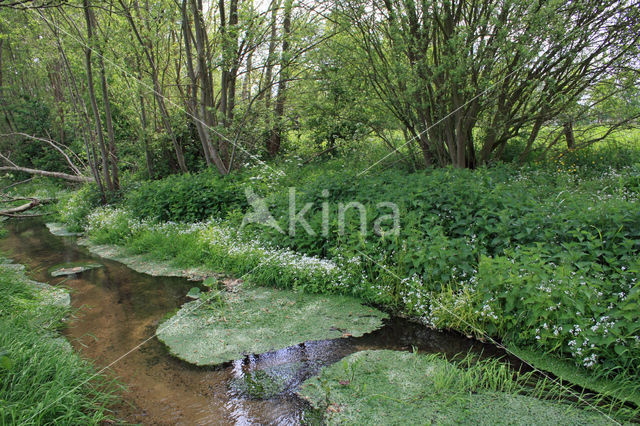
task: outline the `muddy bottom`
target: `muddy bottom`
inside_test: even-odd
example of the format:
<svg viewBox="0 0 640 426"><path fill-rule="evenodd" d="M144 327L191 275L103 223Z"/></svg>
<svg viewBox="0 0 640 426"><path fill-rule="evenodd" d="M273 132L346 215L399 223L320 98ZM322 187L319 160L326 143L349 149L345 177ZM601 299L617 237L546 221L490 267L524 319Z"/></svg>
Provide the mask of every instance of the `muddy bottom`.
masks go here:
<svg viewBox="0 0 640 426"><path fill-rule="evenodd" d="M40 222L30 220L6 222L7 236L0 240L0 252L18 262L26 265L28 274L35 280L63 286L71 290L71 301L75 310L65 334L75 349L99 368L107 367L127 389L123 394L124 403L114 408L115 416L127 422L150 424L302 424L311 415L307 404L294 394L298 386L322 367L336 362L354 352L370 349L411 350L413 346L426 353L439 352L454 355L472 350L487 355L504 355L495 348L455 334L437 332L401 319L388 320L384 328L363 337L309 342L274 352L250 356L216 368L198 368L171 357L163 345L153 336L160 319L187 301L185 296L194 283L180 278L153 277L135 272L121 264L93 256L85 249L75 244L75 238L53 236ZM250 380L258 370L282 372L281 386L277 394L264 399L245 393L247 387L237 383L254 383ZM66 262L96 262L105 266L67 277L54 278L47 272L51 267Z"/></svg>

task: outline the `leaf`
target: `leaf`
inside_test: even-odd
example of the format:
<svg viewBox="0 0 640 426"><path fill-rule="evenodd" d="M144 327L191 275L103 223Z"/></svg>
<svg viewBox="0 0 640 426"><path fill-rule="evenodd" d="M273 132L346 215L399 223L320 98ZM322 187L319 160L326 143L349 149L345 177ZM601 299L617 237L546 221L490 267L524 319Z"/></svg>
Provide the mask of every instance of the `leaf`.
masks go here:
<svg viewBox="0 0 640 426"><path fill-rule="evenodd" d="M214 277L208 277L201 283L205 286L209 288L216 286L218 282L216 278Z"/></svg>
<svg viewBox="0 0 640 426"><path fill-rule="evenodd" d="M197 287L192 287L189 291L186 296L189 298L195 299L199 299L201 295L201 290Z"/></svg>

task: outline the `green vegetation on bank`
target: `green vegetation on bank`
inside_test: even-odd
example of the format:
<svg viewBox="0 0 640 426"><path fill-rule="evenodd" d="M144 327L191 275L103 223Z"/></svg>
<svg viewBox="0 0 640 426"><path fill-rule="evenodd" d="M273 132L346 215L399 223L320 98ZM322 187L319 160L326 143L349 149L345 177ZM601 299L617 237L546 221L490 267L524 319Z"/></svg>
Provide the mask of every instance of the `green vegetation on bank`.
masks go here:
<svg viewBox="0 0 640 426"><path fill-rule="evenodd" d="M318 376L307 380L298 393L316 408L324 412L326 423L330 425L397 424L400 419L403 424L540 424L582 425L587 424L616 424L606 414L591 410L587 411L553 400L562 396L559 390L552 398L542 382L535 389L527 385L529 374L513 374L505 365L496 360L472 362L468 359L452 363L445 360L440 356L382 350L358 352L329 367L325 367ZM549 400L537 399L544 394Z"/></svg>
<svg viewBox="0 0 640 426"><path fill-rule="evenodd" d="M112 395L114 384L100 376L95 377L95 371L91 365L76 354L66 340L58 335L64 324L64 318L69 314L68 293L28 280L19 268L0 259L0 424L100 424L111 417L107 406L115 401Z"/></svg>
<svg viewBox="0 0 640 426"><path fill-rule="evenodd" d="M476 334L480 331L504 340L571 358L584 368L603 369L615 375L637 373L640 354L637 275L640 246L640 172L637 153L618 168L587 166L566 160L522 168L503 165L476 170L436 169L422 172L380 171L357 177L358 168L339 159L299 170L294 163L284 163L284 173L263 165L240 177L230 179L225 199L241 200L246 187L262 196L281 229L288 229L290 187L295 185L297 212L307 203L312 203L304 218L317 235L310 235L299 225L294 235L257 224L242 225L244 214L254 209L234 200L228 207L217 206L220 217L209 218L210 210L200 210L203 200L193 195L193 186L204 187L203 197L216 193L206 188L222 188L227 180L208 171L193 177L186 175L132 185L116 207L94 209L89 188L73 194L59 206L62 220L68 218L77 227L84 223L89 238L95 243L122 244L132 253L145 253L183 268L199 266L240 275L251 272L252 278L261 284L313 292L349 294L417 316L434 326ZM377 235L372 232L375 221L389 212L375 208L379 202L393 201L400 208L400 235ZM347 211L343 233L337 222L339 203L361 202L367 211L366 235L362 235L357 208ZM329 205L329 229L325 237L320 230L324 203ZM185 224L181 216L204 221ZM170 183L192 180L194 185Z"/></svg>

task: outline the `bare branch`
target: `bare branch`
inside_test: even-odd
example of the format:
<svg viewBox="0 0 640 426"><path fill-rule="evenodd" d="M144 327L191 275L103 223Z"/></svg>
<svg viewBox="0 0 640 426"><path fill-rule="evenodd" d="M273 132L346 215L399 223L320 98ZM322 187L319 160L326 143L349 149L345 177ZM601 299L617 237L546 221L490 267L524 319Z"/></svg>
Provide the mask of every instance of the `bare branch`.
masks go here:
<svg viewBox="0 0 640 426"><path fill-rule="evenodd" d="M35 136L20 132L13 133L5 134L0 134L0 137L20 136L36 141L44 142L51 146L63 156L73 172L77 175L82 175L82 174L72 161L71 159L57 143L50 139L37 137Z"/></svg>

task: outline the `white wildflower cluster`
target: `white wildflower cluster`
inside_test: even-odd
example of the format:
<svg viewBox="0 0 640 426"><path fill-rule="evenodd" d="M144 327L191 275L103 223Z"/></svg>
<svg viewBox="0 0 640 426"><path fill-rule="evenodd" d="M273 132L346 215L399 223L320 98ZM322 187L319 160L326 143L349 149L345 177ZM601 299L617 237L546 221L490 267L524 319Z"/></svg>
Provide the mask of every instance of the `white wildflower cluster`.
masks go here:
<svg viewBox="0 0 640 426"><path fill-rule="evenodd" d="M478 310L474 312L484 318L492 319L492 320L496 321L499 319L498 317L493 310L493 309L489 303L495 299L491 298L490 300L484 303L481 310Z"/></svg>
<svg viewBox="0 0 640 426"><path fill-rule="evenodd" d="M271 167L265 163L259 163L259 164L250 169L250 173L254 174L249 179L250 182L259 183L265 185L270 190L275 190L281 186L280 183L283 178L286 177L286 173L279 169L275 169Z"/></svg>
<svg viewBox="0 0 640 426"><path fill-rule="evenodd" d="M421 322L431 327L442 326L441 321L448 318L458 321L471 311L473 303L470 296L474 293L475 289L464 282L458 290L451 292L436 292L427 290L428 287L418 275L414 275L400 281L400 293L404 304L406 308L411 314L416 315ZM499 320L489 303L494 300L492 298L481 310L475 312L485 319Z"/></svg>
<svg viewBox="0 0 640 426"><path fill-rule="evenodd" d="M127 226L130 231L132 231L138 227L138 221L132 219L130 214L126 210L117 208L104 207L95 210L87 216L87 224L84 230L89 234L94 231L103 230L109 230L118 227L123 227Z"/></svg>
<svg viewBox="0 0 640 426"><path fill-rule="evenodd" d="M428 319L431 313L430 305L432 300L433 294L431 291L427 291L423 282L419 276L414 274L410 277L401 280L401 295L404 305L414 314L424 319Z"/></svg>
<svg viewBox="0 0 640 426"><path fill-rule="evenodd" d="M287 249L271 247L256 239L248 241L242 239L238 233L214 219L190 224L171 222L156 223L146 220L134 219L125 209L111 208L100 208L88 216L87 234L99 230L108 230L118 228L126 228L129 236L141 232L155 232L167 235L196 235L211 248L211 252L225 257L231 261L238 261L253 266L257 270L267 268L278 271L279 276L291 281L294 285L304 285L310 281L319 282L326 286L330 286L337 290L345 289L360 278L356 279L334 261L306 255ZM359 259L351 258L346 261L351 264L359 264Z"/></svg>

